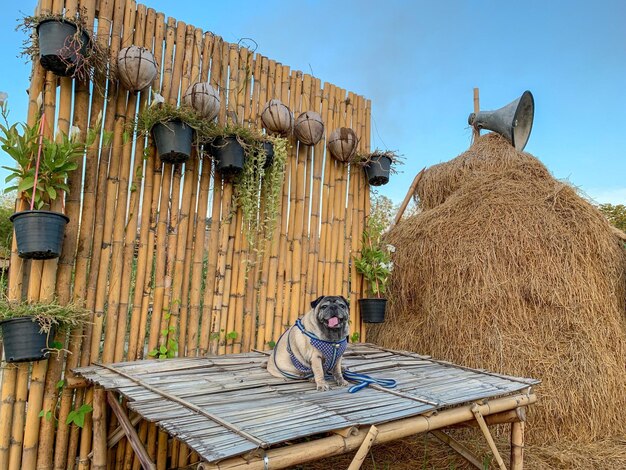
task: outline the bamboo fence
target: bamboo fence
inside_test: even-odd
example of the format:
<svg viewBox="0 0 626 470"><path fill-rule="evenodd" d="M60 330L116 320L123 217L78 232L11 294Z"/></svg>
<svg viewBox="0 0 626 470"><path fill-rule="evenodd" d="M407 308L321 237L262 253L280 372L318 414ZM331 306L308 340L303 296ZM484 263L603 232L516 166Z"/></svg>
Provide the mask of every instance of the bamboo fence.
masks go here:
<svg viewBox="0 0 626 470"><path fill-rule="evenodd" d="M139 468L140 463L123 437L107 455L92 454L93 441L100 441L118 424L115 415L108 416L101 402L107 398L103 391L82 386L71 369L92 364L147 359L156 347L177 348L174 355L185 356L247 352L253 348L267 349L318 295L346 295L352 300L352 331L365 337L356 300L364 291L363 281L350 262L360 249L361 234L369 209L369 187L361 168L338 163L327 154L325 140L309 148L291 137L277 223L272 233L261 234L254 248L243 238L241 210L234 210L233 185L214 171L211 160L194 154L189 164L163 165L157 158L150 138L125 137L126 126L151 102L151 90L130 94L111 79L100 88L53 75L34 63L29 91L28 124L33 124L41 113L36 98L42 94L48 137L77 125L85 136L87 129L96 130L98 137L85 153L69 182L70 192L65 198L65 212L70 218L60 259L28 262L18 257L15 245L11 257L8 295L12 299L74 301L93 311L93 323L54 338L65 345L57 360L44 360L31 365L5 366L2 377L0 412L0 470L26 468L61 470L102 466L106 458L125 468ZM268 100L278 98L288 105L295 116L310 109L322 114L328 134L338 126L351 126L360 137L360 151L368 151L371 101L242 47L131 0L40 0L36 12L73 15L79 10L114 64L119 49L135 44L152 50L160 66L151 88L173 105L191 83L208 80L219 93L221 104L218 122L260 127L260 111ZM182 466L199 459L183 445L168 443L168 435L142 420L136 432L159 469L167 462ZM68 416L84 404L94 407L82 428L67 423ZM55 417L49 420L39 417L42 411Z"/></svg>

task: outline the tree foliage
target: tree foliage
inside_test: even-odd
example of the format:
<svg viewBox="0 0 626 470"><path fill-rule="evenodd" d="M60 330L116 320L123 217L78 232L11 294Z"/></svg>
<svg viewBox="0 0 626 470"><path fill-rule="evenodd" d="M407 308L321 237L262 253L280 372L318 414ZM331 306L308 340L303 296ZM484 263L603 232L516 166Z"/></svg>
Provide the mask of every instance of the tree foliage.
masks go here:
<svg viewBox="0 0 626 470"><path fill-rule="evenodd" d="M608 203L599 205L600 210L607 218L611 224L621 230L626 232L626 206L622 204L614 205Z"/></svg>

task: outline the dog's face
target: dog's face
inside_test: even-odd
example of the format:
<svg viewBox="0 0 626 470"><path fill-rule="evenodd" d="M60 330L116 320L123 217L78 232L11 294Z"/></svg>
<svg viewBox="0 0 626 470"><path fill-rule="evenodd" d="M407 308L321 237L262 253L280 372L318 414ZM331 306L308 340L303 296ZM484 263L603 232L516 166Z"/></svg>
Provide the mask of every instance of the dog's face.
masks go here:
<svg viewBox="0 0 626 470"><path fill-rule="evenodd" d="M342 296L322 296L311 303L315 316L316 321L320 329L326 336L334 339L343 337L348 335L349 323L349 302Z"/></svg>

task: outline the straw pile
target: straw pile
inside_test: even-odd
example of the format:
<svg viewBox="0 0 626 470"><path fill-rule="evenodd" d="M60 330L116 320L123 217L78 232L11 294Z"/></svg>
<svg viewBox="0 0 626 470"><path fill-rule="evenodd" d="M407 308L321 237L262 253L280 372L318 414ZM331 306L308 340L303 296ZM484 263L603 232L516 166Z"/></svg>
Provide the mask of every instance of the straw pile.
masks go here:
<svg viewBox="0 0 626 470"><path fill-rule="evenodd" d="M539 402L529 414L528 439L537 444L564 439L579 442L626 435L626 380L625 251L602 214L567 185L554 179L535 157L517 151L496 134L480 137L469 150L453 160L428 168L416 190L423 211L401 223L388 234L388 241L397 247L388 295L390 299L387 323L368 329L368 340L386 347L410 350L465 365L520 376L530 376L544 381L538 390Z"/></svg>

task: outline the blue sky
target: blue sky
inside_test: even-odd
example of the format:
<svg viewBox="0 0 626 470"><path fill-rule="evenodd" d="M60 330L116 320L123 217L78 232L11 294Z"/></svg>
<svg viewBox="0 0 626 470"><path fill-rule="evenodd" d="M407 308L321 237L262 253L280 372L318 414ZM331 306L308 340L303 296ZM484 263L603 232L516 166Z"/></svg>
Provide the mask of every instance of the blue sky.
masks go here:
<svg viewBox="0 0 626 470"><path fill-rule="evenodd" d="M565 0L510 2L492 0L386 1L357 0L283 1L145 0L147 5L176 18L213 32L232 42L247 36L257 41L259 53L373 99L372 147L395 149L405 156L405 166L381 192L399 203L419 169L452 158L467 149L471 136L466 117L472 110L472 88L480 87L482 109L495 109L507 104L527 89L534 93L536 109L534 128L526 149L543 161L557 178L567 179L598 202L626 203L626 133L623 128L626 124L626 2L615 0L589 1ZM24 35L13 30L20 12L32 12L36 1L5 2L0 20L1 59L0 90L8 92L13 120L24 120L30 66L16 56Z"/></svg>

